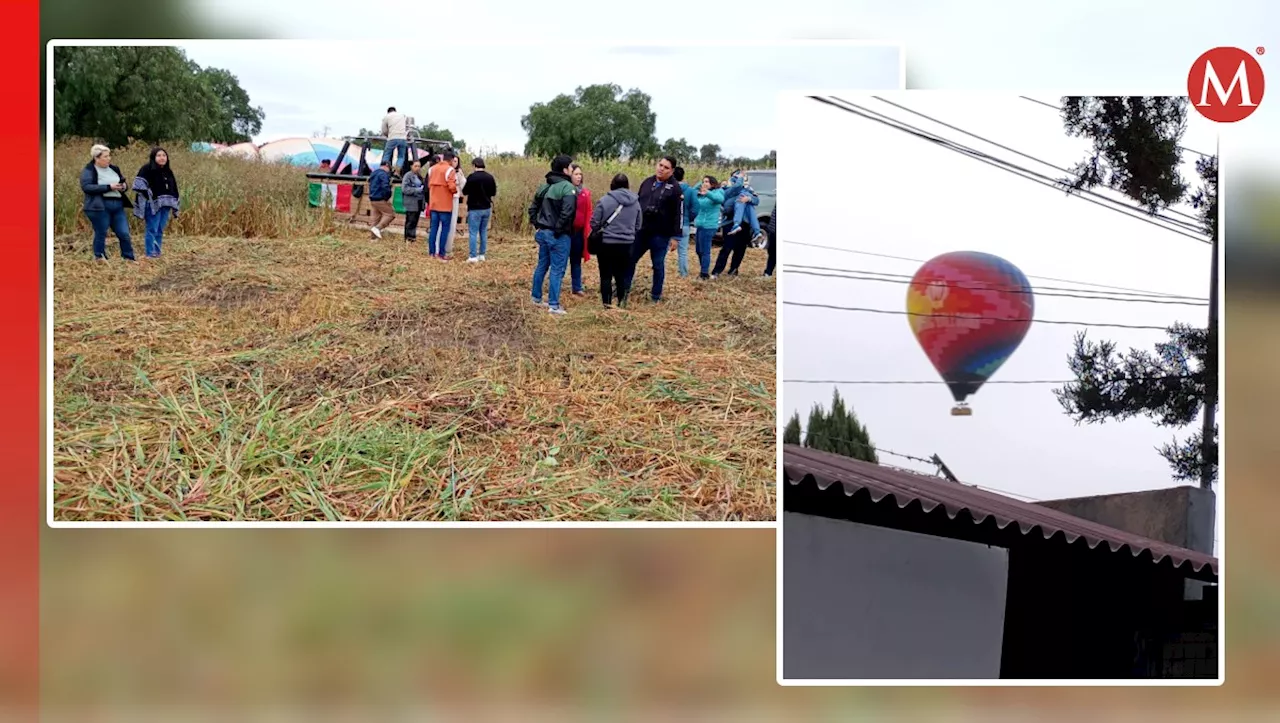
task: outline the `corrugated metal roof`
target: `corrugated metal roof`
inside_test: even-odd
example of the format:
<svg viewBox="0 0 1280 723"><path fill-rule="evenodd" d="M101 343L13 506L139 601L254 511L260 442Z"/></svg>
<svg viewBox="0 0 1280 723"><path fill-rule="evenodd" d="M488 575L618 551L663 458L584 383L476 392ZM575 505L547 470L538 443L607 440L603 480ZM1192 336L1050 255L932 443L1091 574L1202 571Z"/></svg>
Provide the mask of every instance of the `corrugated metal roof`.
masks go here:
<svg viewBox="0 0 1280 723"><path fill-rule="evenodd" d="M1217 576L1218 562L1215 557L1113 528L1062 512L967 485L793 445L785 445L784 450L784 478L789 485L811 483L824 490L837 483L843 486L845 494L851 496L864 489L875 503L891 496L899 509L917 501L926 514L941 505L952 520L962 511L967 511L976 525L992 517L1000 530L1015 523L1024 536L1038 529L1046 540L1060 533L1068 544L1083 538L1091 549L1105 542L1113 553L1127 547L1134 557L1148 551L1157 564L1168 556L1176 569L1187 563L1197 573L1207 564Z"/></svg>

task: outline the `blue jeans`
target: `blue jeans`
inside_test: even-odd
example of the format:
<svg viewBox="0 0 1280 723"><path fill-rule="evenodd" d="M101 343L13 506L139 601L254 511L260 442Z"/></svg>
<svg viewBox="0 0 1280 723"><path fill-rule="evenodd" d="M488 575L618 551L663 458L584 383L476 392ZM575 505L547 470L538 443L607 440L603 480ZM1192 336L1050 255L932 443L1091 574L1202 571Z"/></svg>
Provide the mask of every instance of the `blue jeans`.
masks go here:
<svg viewBox="0 0 1280 723"><path fill-rule="evenodd" d="M638 263L646 252L650 255L653 267L653 283L651 291L651 298L655 301L661 301L665 278L665 260L670 248L671 238L664 235L647 234L638 236L632 247L632 264Z"/></svg>
<svg viewBox="0 0 1280 723"><path fill-rule="evenodd" d="M106 251L105 244L108 230L113 231L119 240L122 259L135 260L128 220L122 201L117 199L104 199L105 209L98 211L85 211L94 231L93 244L93 251L95 258L106 258Z"/></svg>
<svg viewBox="0 0 1280 723"><path fill-rule="evenodd" d="M394 170L403 166L408 157L408 144L406 139L393 139L387 141L385 147L382 158L392 162L392 169ZM399 163L395 163L394 150L400 149Z"/></svg>
<svg viewBox="0 0 1280 723"><path fill-rule="evenodd" d="M700 274L704 277L708 275L711 267L712 246L713 238L717 229L715 228L698 228L696 231L696 252L699 260Z"/></svg>
<svg viewBox="0 0 1280 723"><path fill-rule="evenodd" d="M160 207L158 211L153 213L148 203L144 209L145 221L145 234L144 243L146 256L150 258L160 257L162 249L163 234L171 213L171 207Z"/></svg>
<svg viewBox="0 0 1280 723"><path fill-rule="evenodd" d="M735 207L732 224L729 228L730 231L739 228L744 220L748 221L752 230L753 237L759 235L761 230L756 211L756 205L742 202L735 202Z"/></svg>
<svg viewBox="0 0 1280 723"><path fill-rule="evenodd" d="M469 255L473 258L486 255L488 231L491 217L491 209L482 209L478 210L468 210L467 219L469 238ZM477 237L480 240L477 253Z"/></svg>
<svg viewBox="0 0 1280 723"><path fill-rule="evenodd" d="M435 255L444 256L446 243L448 238L449 228L453 213L430 210L430 218L428 244L429 255ZM437 238L439 242L439 251L437 254Z"/></svg>
<svg viewBox="0 0 1280 723"><path fill-rule="evenodd" d="M688 274L688 256L689 234L689 227L686 223L682 230L682 235L677 238L678 270L680 276L685 278Z"/></svg>
<svg viewBox="0 0 1280 723"><path fill-rule="evenodd" d="M550 276L547 299L550 307L555 308L560 306L560 294L571 245L570 235L556 235L552 230L538 229L535 235L535 240L538 246L538 258L532 281L532 297L534 301L541 302L543 284L549 270Z"/></svg>

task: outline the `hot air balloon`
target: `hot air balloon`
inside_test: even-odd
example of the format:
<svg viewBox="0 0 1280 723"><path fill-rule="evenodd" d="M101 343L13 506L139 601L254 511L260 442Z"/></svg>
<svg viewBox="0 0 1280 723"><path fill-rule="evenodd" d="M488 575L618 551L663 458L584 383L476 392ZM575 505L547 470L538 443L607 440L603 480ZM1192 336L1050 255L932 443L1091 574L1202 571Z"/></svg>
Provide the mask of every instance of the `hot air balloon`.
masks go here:
<svg viewBox="0 0 1280 723"><path fill-rule="evenodd" d="M923 350L952 393L956 405L950 412L955 416L968 416L973 413L966 399L976 393L1016 350L1025 336L1033 320L1034 304L1033 292L1025 275L1010 262L990 254L967 251L943 254L928 261L917 271L908 288L907 313L912 330Z"/></svg>

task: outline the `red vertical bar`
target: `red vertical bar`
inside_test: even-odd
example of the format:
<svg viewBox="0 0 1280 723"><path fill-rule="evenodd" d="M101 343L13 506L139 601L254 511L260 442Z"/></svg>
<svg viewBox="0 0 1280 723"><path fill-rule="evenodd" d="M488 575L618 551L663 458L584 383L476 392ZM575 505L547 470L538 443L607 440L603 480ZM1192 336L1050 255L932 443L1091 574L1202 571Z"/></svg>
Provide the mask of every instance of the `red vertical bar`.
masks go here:
<svg viewBox="0 0 1280 723"><path fill-rule="evenodd" d="M0 130L19 186L36 185L36 194L15 191L0 216L0 235L5 247L5 263L0 264L0 331L5 350L0 355L0 473L0 682L0 706L21 717L34 712L38 699L39 588L38 541L41 525L39 504L42 482L40 477L41 433L40 395L41 323L41 205L30 200L46 196L37 172L41 162L40 123L40 77L39 2L29 0L6 0L3 4L8 42L0 43L0 63L5 69L5 94L10 100L10 111L0 114Z"/></svg>

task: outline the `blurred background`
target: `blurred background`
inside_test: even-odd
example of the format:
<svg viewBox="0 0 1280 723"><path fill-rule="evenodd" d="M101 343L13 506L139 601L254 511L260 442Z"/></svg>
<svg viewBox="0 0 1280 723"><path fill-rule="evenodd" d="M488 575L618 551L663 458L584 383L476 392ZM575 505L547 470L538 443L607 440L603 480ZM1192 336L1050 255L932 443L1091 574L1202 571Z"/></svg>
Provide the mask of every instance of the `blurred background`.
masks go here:
<svg viewBox="0 0 1280 723"><path fill-rule="evenodd" d="M650 718L935 720L1046 719L1260 719L1277 714L1273 684L1280 667L1280 538L1274 518L1280 499L1270 427L1280 400L1280 98L1273 98L1221 138L1227 260L1225 445L1226 685L1208 689L1129 688L799 689L776 686L774 663L774 534L769 530L44 531L42 542L42 691L50 719L101 720L289 719L302 713L364 720L426 717L582 720ZM790 2L782 13L775 2L681 5L679 24L647 4L627 20L628 36L647 42L797 38L897 39L907 44L909 87L1006 89L1027 92L1180 91L1194 57L1215 45L1280 46L1280 11L1274 3L1086 0L1049 6L1002 0L963 4L935 0ZM414 18L413 44L542 37L571 58L573 38L597 38L600 19L592 13L547 13L541 4L472 1L464 4L209 1L175 0L138 9L90 0L42 2L42 38L340 37L367 48L351 62L370 62L380 44L397 73L405 56L385 32L396 17ZM465 103L465 74L434 72L432 54L422 53L423 93ZM1280 67L1264 55L1264 70L1280 78Z"/></svg>

